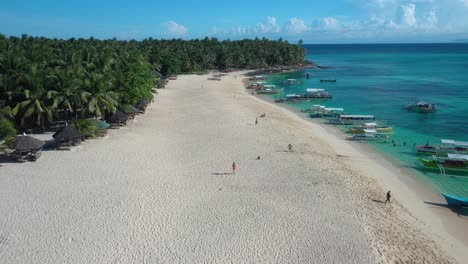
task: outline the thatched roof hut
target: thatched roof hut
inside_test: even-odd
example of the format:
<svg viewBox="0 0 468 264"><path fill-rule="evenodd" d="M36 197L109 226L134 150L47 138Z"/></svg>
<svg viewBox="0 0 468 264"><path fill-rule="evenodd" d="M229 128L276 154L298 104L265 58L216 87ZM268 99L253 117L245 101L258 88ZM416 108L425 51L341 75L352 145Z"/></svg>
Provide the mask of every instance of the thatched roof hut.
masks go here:
<svg viewBox="0 0 468 264"><path fill-rule="evenodd" d="M125 105L122 110L122 112L128 115L132 114L136 114L139 113L139 110L135 107L132 105Z"/></svg>
<svg viewBox="0 0 468 264"><path fill-rule="evenodd" d="M60 130L53 134L53 138L58 141L70 141L77 140L81 139L82 135L79 130L72 126L67 126L69 125L62 127Z"/></svg>
<svg viewBox="0 0 468 264"><path fill-rule="evenodd" d="M77 145L81 143L82 134L81 134L79 130L72 126L65 126L60 129L60 130L53 134L53 138L55 139L58 148L65 147L69 147L72 145Z"/></svg>
<svg viewBox="0 0 468 264"><path fill-rule="evenodd" d="M104 121L98 119L92 118L88 119L91 121L94 126L101 130L105 130L109 128L110 126L110 124Z"/></svg>
<svg viewBox="0 0 468 264"><path fill-rule="evenodd" d="M149 100L145 99L143 100L141 100L136 106L136 108L138 108L140 112L144 113L147 107L150 102Z"/></svg>
<svg viewBox="0 0 468 264"><path fill-rule="evenodd" d="M120 125L125 125L129 117L128 115L124 113L119 110L117 110L117 111L109 116L109 117L105 120L111 124L111 127L117 125L122 126Z"/></svg>
<svg viewBox="0 0 468 264"><path fill-rule="evenodd" d="M25 136L17 136L12 142L9 146L9 148L15 150L9 155L14 159L20 162L23 162L27 160L36 161L41 155L42 151L42 147L44 144L44 142L35 138L29 136L23 135Z"/></svg>
<svg viewBox="0 0 468 264"><path fill-rule="evenodd" d="M160 78L164 78L164 75L159 72L160 71L154 70L152 71L154 72L152 72L155 77Z"/></svg>
<svg viewBox="0 0 468 264"><path fill-rule="evenodd" d="M10 149L14 149L17 152L24 152L33 151L41 149L44 144L44 142L35 138L28 136L25 135L21 136L17 136L12 142L9 146Z"/></svg>

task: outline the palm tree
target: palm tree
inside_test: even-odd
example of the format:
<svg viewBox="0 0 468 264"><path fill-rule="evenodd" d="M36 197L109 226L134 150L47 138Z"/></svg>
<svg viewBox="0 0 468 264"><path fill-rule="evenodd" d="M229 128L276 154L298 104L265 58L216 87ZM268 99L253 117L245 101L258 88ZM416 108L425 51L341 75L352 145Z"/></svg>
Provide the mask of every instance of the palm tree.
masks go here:
<svg viewBox="0 0 468 264"><path fill-rule="evenodd" d="M84 83L86 92L86 103L84 111L92 116L103 117L108 113L115 112L118 105L118 100L119 96L117 93L110 90L111 86L111 82L105 75L97 73L91 73L88 79L86 79Z"/></svg>

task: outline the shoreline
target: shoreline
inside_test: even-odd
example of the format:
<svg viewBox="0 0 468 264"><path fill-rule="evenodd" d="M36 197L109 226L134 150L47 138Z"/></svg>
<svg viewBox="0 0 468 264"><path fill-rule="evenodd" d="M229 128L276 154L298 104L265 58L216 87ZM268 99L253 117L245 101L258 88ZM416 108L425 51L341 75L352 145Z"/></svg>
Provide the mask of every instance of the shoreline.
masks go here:
<svg viewBox="0 0 468 264"><path fill-rule="evenodd" d="M253 262L262 263L392 263L396 262L427 263L448 263L463 260L463 252L444 251L434 242L428 226L414 217L399 201L399 196L393 203L384 205L370 200L383 198L375 179L363 172L371 170L364 161L344 159L340 156L356 156L359 152L317 124L305 120L288 110L246 94L240 73L236 71L215 82L206 80L208 76L182 75L159 92L156 102L150 105L144 115L138 116L124 128L112 131L106 139L87 142L69 152L46 151L36 163L9 163L1 168L0 187L0 219L0 258L12 263L37 262L72 263L130 263L142 261L168 263L192 262L229 263ZM236 175L232 175L230 167L234 160L237 165ZM287 151L287 144L293 144L293 151ZM257 116L259 125L253 124Z"/></svg>
<svg viewBox="0 0 468 264"><path fill-rule="evenodd" d="M373 148L365 143L356 143L346 141L344 132L330 125L324 124L303 115L295 109L286 105L279 105L265 97L257 95L252 95L260 101L264 102L273 106L290 112L305 122L311 123L323 129L333 137L332 142L333 149L346 163L355 163L350 165L354 170L366 175L370 179L376 181L381 191L380 199L384 201L384 196L387 188L392 191L392 198L402 204L403 210L407 208L410 215L417 221L425 225L420 227L425 229L425 233L429 235L447 252L454 253L449 255L455 256L459 263L468 258L466 251L468 247L468 231L466 227L468 223L468 218L460 217L449 208L445 206L446 202L437 190L427 182L423 181L417 173L399 165L398 161ZM358 156L339 155L344 145L352 148L351 153L358 154ZM322 137L329 144L331 137ZM371 162L362 162L362 158L366 160L371 159ZM436 232L431 228L436 227Z"/></svg>

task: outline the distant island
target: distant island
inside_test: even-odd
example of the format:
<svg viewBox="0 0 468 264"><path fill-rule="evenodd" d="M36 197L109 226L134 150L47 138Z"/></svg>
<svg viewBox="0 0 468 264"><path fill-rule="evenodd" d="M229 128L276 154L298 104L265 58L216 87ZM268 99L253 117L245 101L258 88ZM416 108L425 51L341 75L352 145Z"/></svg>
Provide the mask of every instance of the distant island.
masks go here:
<svg viewBox="0 0 468 264"><path fill-rule="evenodd" d="M457 40L454 40L450 43L468 43L468 39L455 39Z"/></svg>

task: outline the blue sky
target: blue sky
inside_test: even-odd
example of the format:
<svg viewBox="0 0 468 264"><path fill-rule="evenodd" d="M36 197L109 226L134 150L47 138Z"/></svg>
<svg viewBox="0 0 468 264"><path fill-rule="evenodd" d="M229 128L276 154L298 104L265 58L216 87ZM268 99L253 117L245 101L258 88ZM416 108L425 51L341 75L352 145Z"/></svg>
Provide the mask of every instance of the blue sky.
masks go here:
<svg viewBox="0 0 468 264"><path fill-rule="evenodd" d="M281 37L291 42L297 42L300 38L306 43L374 43L415 42L449 42L455 39L468 39L468 0L363 0L251 1L240 0L228 1L194 0L190 1L96 0L67 1L51 0L0 0L0 33L7 35L19 35L23 34L62 38L85 37L129 39L158 38L181 38L186 39L210 37L216 37L220 39L238 39L260 37L275 39Z"/></svg>

